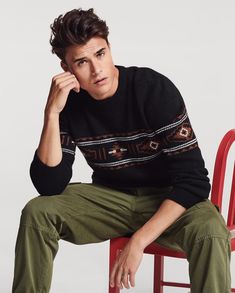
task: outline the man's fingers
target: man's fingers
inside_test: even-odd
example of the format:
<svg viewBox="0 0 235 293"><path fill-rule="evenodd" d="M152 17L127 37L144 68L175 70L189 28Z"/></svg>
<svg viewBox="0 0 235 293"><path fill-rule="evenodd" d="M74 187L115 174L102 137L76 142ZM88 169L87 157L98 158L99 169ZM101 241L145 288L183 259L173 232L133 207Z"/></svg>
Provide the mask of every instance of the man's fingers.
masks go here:
<svg viewBox="0 0 235 293"><path fill-rule="evenodd" d="M69 83L69 82L76 81L77 81L75 76L71 76L73 75L66 77L67 78L59 79L61 80L55 82L55 85L60 88L63 88L64 83L65 85Z"/></svg>
<svg viewBox="0 0 235 293"><path fill-rule="evenodd" d="M120 267L116 276L116 286L122 289L123 288L121 280L122 280L123 274L123 269L121 268Z"/></svg>
<svg viewBox="0 0 235 293"><path fill-rule="evenodd" d="M122 282L125 287L125 288L129 289L131 284L131 287L135 287L135 274L133 273L124 273L124 271L120 269L116 277L116 286L122 289L123 288L122 284ZM114 287L115 283L115 277L117 269L118 265L114 266L112 272L111 271L110 282L110 286L113 287Z"/></svg>
<svg viewBox="0 0 235 293"><path fill-rule="evenodd" d="M59 87L60 87L61 84L67 81L72 80L76 80L78 82L76 77L74 76L76 75L71 74L69 75L67 75L59 78L53 81L54 86Z"/></svg>
<svg viewBox="0 0 235 293"><path fill-rule="evenodd" d="M57 79L72 75L71 72L67 71L65 72L63 72L54 76L53 75L52 81L56 81Z"/></svg>
<svg viewBox="0 0 235 293"><path fill-rule="evenodd" d="M129 273L129 278L130 284L133 288L135 285L135 274L133 273Z"/></svg>
<svg viewBox="0 0 235 293"><path fill-rule="evenodd" d="M64 83L63 89L62 87L61 90L68 91L72 90L70 89L75 89L77 93L78 92L79 92L80 87L78 87L77 82L72 80L71 81L67 81L65 85Z"/></svg>
<svg viewBox="0 0 235 293"><path fill-rule="evenodd" d="M124 272L122 275L122 279L121 280L123 284L125 287L125 288L129 289L130 288L128 280L128 275L129 277L128 272Z"/></svg>
<svg viewBox="0 0 235 293"><path fill-rule="evenodd" d="M62 91L60 90L64 91L67 91L73 89L74 89L78 92L80 89L80 85L77 80L76 77L71 75L71 76L66 78L66 79L63 80L63 79L58 82L55 86L56 92L57 90Z"/></svg>
<svg viewBox="0 0 235 293"><path fill-rule="evenodd" d="M70 79L75 78L76 79L75 75L71 74L63 76L57 78L53 81L55 85L59 85L60 83Z"/></svg>
<svg viewBox="0 0 235 293"><path fill-rule="evenodd" d="M117 268L117 264L116 261L112 269L110 277L110 286L113 287L114 287L115 281L114 281Z"/></svg>
<svg viewBox="0 0 235 293"><path fill-rule="evenodd" d="M80 85L75 75L69 72L65 72L63 73L53 77L52 80L52 84L55 84L53 85L60 89L63 88L63 83L67 81L75 79L74 80L76 81L74 89L77 92L81 91L80 90Z"/></svg>

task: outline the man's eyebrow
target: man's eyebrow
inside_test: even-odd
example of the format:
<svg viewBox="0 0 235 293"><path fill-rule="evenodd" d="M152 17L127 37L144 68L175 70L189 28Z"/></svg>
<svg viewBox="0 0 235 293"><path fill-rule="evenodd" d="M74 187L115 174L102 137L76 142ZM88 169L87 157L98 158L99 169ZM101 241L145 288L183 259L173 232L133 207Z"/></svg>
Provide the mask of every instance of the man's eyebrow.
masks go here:
<svg viewBox="0 0 235 293"><path fill-rule="evenodd" d="M75 63L79 61L81 61L87 58L88 57L79 57L81 58L77 58L73 60L73 63ZM93 55L96 55L106 50L106 48L104 47L100 49Z"/></svg>
<svg viewBox="0 0 235 293"><path fill-rule="evenodd" d="M98 54L105 50L107 48L103 47L105 48L102 48L95 53L96 54Z"/></svg>

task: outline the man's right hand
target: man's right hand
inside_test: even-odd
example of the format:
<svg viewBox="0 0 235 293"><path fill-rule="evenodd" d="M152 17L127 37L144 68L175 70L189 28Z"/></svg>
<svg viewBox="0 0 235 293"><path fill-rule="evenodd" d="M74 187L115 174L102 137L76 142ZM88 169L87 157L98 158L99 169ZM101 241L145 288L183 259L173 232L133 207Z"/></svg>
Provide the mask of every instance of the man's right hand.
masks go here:
<svg viewBox="0 0 235 293"><path fill-rule="evenodd" d="M50 90L45 109L44 115L44 123L40 141L37 151L38 156L43 163L48 166L57 166L60 162L62 158L62 153L60 136L59 115L63 109L66 103L70 90L74 90L78 93L80 89L80 85L78 81L74 75L67 71L57 75L53 77Z"/></svg>
<svg viewBox="0 0 235 293"><path fill-rule="evenodd" d="M52 80L51 86L45 109L45 114L59 114L63 109L66 103L70 90L74 90L77 92L81 91L80 90L80 85L74 74L73 74L68 71L67 71L53 77Z"/></svg>

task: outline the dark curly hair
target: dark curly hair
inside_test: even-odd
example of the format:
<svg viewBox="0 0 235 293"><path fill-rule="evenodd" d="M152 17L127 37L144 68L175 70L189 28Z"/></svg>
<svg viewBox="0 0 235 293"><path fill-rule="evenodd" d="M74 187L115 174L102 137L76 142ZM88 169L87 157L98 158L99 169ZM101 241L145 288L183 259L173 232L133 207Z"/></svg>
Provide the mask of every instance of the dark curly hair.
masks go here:
<svg viewBox="0 0 235 293"><path fill-rule="evenodd" d="M81 8L77 9L74 9L68 12L63 15L59 15L50 26L52 32L50 38L50 43L52 47L52 53L54 53L64 62L65 52L66 48L72 45L83 45L87 43L92 37L100 37L106 40L107 44L109 44L108 39L109 30L107 26L105 21L101 20L94 12L93 7L87 10L83 10Z"/></svg>

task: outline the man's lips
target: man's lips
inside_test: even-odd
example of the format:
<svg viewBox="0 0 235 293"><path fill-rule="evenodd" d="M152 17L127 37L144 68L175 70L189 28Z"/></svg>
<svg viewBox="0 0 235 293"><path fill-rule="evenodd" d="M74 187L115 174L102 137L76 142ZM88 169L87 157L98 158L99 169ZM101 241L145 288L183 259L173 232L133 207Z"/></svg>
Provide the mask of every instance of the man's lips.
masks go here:
<svg viewBox="0 0 235 293"><path fill-rule="evenodd" d="M94 84L100 84L108 78L106 77L102 78L100 78L95 81Z"/></svg>

